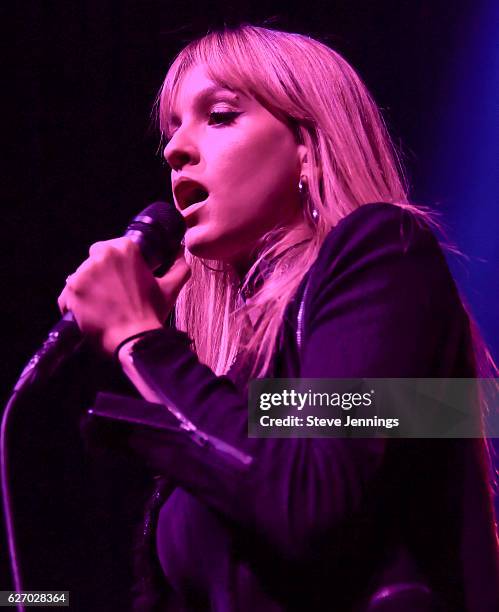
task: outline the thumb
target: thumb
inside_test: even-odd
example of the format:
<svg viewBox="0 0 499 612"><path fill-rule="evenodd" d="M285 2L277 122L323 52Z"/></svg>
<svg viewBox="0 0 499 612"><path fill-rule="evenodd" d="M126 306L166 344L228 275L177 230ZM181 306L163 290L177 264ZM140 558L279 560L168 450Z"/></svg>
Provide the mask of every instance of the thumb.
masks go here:
<svg viewBox="0 0 499 612"><path fill-rule="evenodd" d="M177 298L180 291L191 275L191 269L185 259L183 249L182 249L177 256L171 268L161 277L156 279L159 287L167 302L172 306Z"/></svg>

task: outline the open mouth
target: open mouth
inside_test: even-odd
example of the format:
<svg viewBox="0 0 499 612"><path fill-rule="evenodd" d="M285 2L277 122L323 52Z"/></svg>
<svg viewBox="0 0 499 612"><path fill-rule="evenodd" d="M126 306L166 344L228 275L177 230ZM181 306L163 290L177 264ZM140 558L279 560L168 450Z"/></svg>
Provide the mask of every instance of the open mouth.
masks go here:
<svg viewBox="0 0 499 612"><path fill-rule="evenodd" d="M188 180L182 180L175 188L174 193L180 210L184 210L193 205L207 199L209 195L209 193L205 187L196 181Z"/></svg>

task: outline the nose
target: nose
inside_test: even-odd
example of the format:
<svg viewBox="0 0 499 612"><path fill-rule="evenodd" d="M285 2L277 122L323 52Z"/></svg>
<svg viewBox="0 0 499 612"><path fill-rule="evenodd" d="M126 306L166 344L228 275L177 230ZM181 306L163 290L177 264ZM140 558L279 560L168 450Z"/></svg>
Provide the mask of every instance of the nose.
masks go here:
<svg viewBox="0 0 499 612"><path fill-rule="evenodd" d="M187 136L183 130L180 127L165 147L163 154L165 160L172 169L172 170L179 171L186 165L193 165L199 163L199 153L198 149L192 141Z"/></svg>

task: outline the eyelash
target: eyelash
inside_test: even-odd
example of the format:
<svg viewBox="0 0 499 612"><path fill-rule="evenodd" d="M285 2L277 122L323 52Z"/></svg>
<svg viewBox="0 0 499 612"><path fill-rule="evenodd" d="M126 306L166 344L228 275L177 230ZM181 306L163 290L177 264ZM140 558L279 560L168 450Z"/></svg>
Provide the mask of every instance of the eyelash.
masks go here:
<svg viewBox="0 0 499 612"><path fill-rule="evenodd" d="M221 120L215 122L215 124L229 124L233 122L240 114L239 112L229 111L223 111L221 112L213 111L209 114L210 122L213 117L217 117Z"/></svg>
<svg viewBox="0 0 499 612"><path fill-rule="evenodd" d="M214 122L215 125L220 125L222 124L229 125L242 113L233 111L213 111L209 113L209 124L212 125L211 120L214 117L218 117L219 121ZM173 135L166 139L164 146L167 146L170 141L173 137Z"/></svg>

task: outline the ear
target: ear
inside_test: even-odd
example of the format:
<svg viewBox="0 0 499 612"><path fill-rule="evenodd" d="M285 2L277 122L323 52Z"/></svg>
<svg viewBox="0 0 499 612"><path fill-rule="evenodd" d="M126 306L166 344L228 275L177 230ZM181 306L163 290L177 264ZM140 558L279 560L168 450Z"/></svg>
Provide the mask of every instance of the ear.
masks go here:
<svg viewBox="0 0 499 612"><path fill-rule="evenodd" d="M298 157L299 161L300 177L304 178L305 182L308 182L309 178L311 175L310 161L309 163L310 156L308 154L308 148L302 144L298 144Z"/></svg>
<svg viewBox="0 0 499 612"><path fill-rule="evenodd" d="M304 178L307 183L312 175L312 170L311 157L309 154L308 148L302 144L298 144L298 155L299 161L300 177ZM322 170L318 168L319 177L322 178Z"/></svg>

